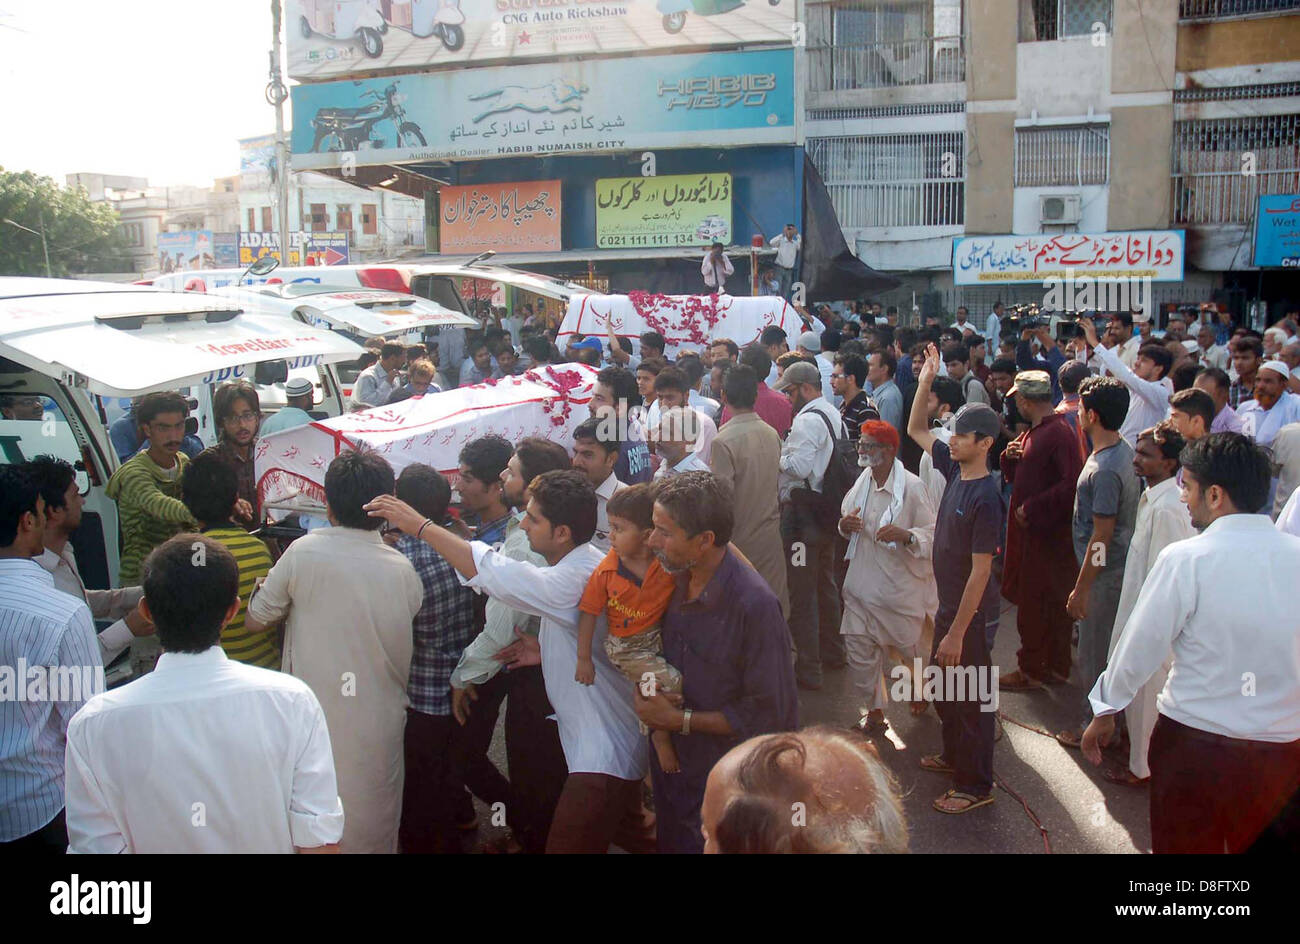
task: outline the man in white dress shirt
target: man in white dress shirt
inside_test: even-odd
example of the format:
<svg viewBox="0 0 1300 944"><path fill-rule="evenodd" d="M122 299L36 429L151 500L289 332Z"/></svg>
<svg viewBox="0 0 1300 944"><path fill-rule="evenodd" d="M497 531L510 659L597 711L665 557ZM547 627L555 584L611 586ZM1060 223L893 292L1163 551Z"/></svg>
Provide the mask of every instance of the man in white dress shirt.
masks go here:
<svg viewBox="0 0 1300 944"><path fill-rule="evenodd" d="M590 539L591 543L603 553L609 551L609 526L606 508L609 498L628 485L617 478L613 471L621 452L621 441L611 436L614 431L609 424L593 416L575 428L572 466L585 476L595 492L597 500L597 518L596 531Z"/></svg>
<svg viewBox="0 0 1300 944"><path fill-rule="evenodd" d="M775 264L779 277L779 288L781 297L788 299L790 295L796 258L801 248L801 238L794 223L786 223L782 233L769 239L769 245L776 248Z"/></svg>
<svg viewBox="0 0 1300 944"><path fill-rule="evenodd" d="M1186 443L1171 421L1165 421L1140 434L1135 452L1134 469L1146 486L1138 502L1134 533L1127 551L1121 595L1111 637L1109 652L1112 656L1147 576L1161 551L1174 542L1195 536L1189 512L1181 500L1177 476L1180 468L1179 456ZM1167 657L1164 664L1148 681L1125 711L1130 746L1128 767L1104 770L1105 779L1130 786L1145 785L1150 776L1148 753L1151 735L1157 718L1156 700L1166 681L1171 657Z"/></svg>
<svg viewBox="0 0 1300 944"><path fill-rule="evenodd" d="M65 736L69 721L91 695L102 689L103 673L90 612L82 599L56 591L53 579L33 558L43 553L44 504L36 477L22 464L0 464L0 645L0 852L24 856L60 854L67 848L64 809L64 766Z"/></svg>
<svg viewBox="0 0 1300 944"><path fill-rule="evenodd" d="M1172 363L1172 356L1167 349L1157 344L1143 346L1139 351L1131 369L1124 361L1122 355L1116 348L1099 345L1095 326L1092 320L1084 318L1079 322L1089 345L1096 347L1096 354L1105 370L1125 384L1130 394L1129 410L1119 431L1122 438L1131 446L1135 446L1138 434L1168 417L1170 413L1169 398L1174 393L1172 382L1167 375Z"/></svg>
<svg viewBox="0 0 1300 944"><path fill-rule="evenodd" d="M820 356L821 350L821 338L818 332L806 331L798 338L797 351L807 357L813 358L821 376L821 396L834 405L838 407L838 403L831 384L831 377L833 370L833 361L828 361Z"/></svg>
<svg viewBox="0 0 1300 944"><path fill-rule="evenodd" d="M239 611L239 568L232 554L221 544L197 534L180 534L156 549L143 566L144 609L155 623L163 652L153 673L90 700L72 719L67 734L67 815L70 851L80 853L256 853L337 852L344 820L324 712L308 685L292 676L231 661L219 645L221 629Z"/></svg>
<svg viewBox="0 0 1300 944"><path fill-rule="evenodd" d="M1003 314L1003 303L999 300L994 303L992 311L986 321L985 337L990 354L996 356L1000 340L1001 326L1001 321Z"/></svg>
<svg viewBox="0 0 1300 944"><path fill-rule="evenodd" d="M1267 516L1254 514L1266 497L1271 473L1267 452L1240 434L1220 433L1198 440L1184 450L1182 496L1201 535L1166 546L1151 570L1106 669L1089 695L1095 717L1084 734L1081 750L1095 764L1114 730L1114 715L1131 703L1172 652L1172 670L1157 700L1159 715L1150 743L1152 844L1154 853L1234 853L1244 851L1263 838L1300 784L1300 636L1296 633L1294 575L1300 571L1300 538L1277 531Z"/></svg>
<svg viewBox="0 0 1300 944"><path fill-rule="evenodd" d="M840 413L821 394L821 374L815 366L802 361L788 367L773 389L788 394L795 414L789 435L782 446L778 484L790 601L790 629L797 652L795 671L798 687L815 691L822 686L823 668L841 668L845 663L844 644L839 632L841 615L838 589L835 585L834 528L812 527L807 515L797 510L794 501L800 496L811 498L799 489L821 494L824 477L834 449L834 438L847 436Z"/></svg>
<svg viewBox="0 0 1300 944"><path fill-rule="evenodd" d="M1200 363L1205 366L1226 370L1229 365L1229 354L1227 348L1216 343L1217 332L1213 324L1205 323L1199 326L1196 331L1196 338L1200 352Z"/></svg>
<svg viewBox="0 0 1300 944"><path fill-rule="evenodd" d="M466 584L513 608L541 617L539 636L524 637L503 653L510 667L540 663L557 720L569 774L556 808L547 843L547 853L604 853L612 841L630 851L654 851L654 832L641 807L641 781L648 772L647 739L641 735L633 704L633 685L606 657L602 640L608 628L604 616L599 617L592 645L595 679L592 685L576 684L578 604L588 581L605 554L590 544L596 521L596 500L589 482L579 471L547 471L533 482L522 527L533 550L548 562L546 568L510 559L481 542L469 542L427 520L392 496L381 496L368 506L370 513L431 544L458 572Z"/></svg>
<svg viewBox="0 0 1300 944"><path fill-rule="evenodd" d="M38 456L27 465L35 477L45 502L46 516L42 554L36 558L37 563L52 575L57 589L85 601L95 619L112 620L111 625L97 635L103 663L106 667L129 646L132 638L153 634L153 628L137 607L144 591L139 587L112 589L87 589L82 580L70 539L81 523L84 500L77 486L74 468L66 461L50 456Z"/></svg>

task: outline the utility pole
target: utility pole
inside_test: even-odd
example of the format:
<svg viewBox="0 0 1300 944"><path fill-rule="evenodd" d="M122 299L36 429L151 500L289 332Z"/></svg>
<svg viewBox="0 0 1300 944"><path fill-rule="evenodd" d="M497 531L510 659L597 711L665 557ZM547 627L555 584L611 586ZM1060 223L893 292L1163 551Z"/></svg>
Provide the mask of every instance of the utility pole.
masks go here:
<svg viewBox="0 0 1300 944"><path fill-rule="evenodd" d="M282 265L288 266L290 262L289 227L289 148L285 136L283 104L290 94L281 77L281 25L282 21L281 0L271 0L273 31L273 45L270 57L270 81L266 90L267 101L275 107L276 135L275 151L276 155L277 225Z"/></svg>
<svg viewBox="0 0 1300 944"><path fill-rule="evenodd" d="M43 220L43 211L38 213L38 222L42 244L46 274L47 279L51 277L51 271L48 251L48 247Z"/></svg>

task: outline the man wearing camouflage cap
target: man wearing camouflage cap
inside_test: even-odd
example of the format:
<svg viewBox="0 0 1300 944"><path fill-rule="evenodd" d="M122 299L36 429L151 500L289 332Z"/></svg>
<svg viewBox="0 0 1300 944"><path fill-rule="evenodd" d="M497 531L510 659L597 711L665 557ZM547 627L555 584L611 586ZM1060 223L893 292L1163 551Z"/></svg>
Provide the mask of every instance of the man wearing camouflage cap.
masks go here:
<svg viewBox="0 0 1300 944"><path fill-rule="evenodd" d="M1072 620L1065 608L1077 569L1071 530L1075 488L1083 461L1073 429L1063 414L1055 413L1050 376L1043 370L1029 370L1018 373L1008 395L1015 398L1016 408L1030 426L1006 447L1001 460L1003 479L1012 485L1004 559L1002 595L1017 606L1017 628L1021 639L1017 670L1001 677L1000 688L1010 691L1040 689L1045 681L1067 681L1070 673Z"/></svg>

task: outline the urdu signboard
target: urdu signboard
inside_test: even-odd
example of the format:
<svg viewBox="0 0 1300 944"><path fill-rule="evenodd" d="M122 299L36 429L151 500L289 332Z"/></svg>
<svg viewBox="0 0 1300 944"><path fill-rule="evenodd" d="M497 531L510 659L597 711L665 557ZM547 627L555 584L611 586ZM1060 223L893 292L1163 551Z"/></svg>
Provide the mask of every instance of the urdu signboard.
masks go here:
<svg viewBox="0 0 1300 944"><path fill-rule="evenodd" d="M596 181L596 244L598 248L707 246L716 241L726 244L732 243L732 178L729 173L600 179Z"/></svg>

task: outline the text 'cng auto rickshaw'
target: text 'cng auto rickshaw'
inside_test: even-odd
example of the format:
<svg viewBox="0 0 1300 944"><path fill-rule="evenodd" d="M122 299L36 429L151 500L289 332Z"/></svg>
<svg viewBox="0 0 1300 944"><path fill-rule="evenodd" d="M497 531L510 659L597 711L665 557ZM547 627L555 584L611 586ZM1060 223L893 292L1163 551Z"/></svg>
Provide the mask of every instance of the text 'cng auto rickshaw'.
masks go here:
<svg viewBox="0 0 1300 944"><path fill-rule="evenodd" d="M657 0L656 8L663 16L662 20L663 28L670 34L679 33L685 27L687 13L694 13L701 16L711 16L730 12L746 4L746 0ZM781 0L766 0L770 6L777 6Z"/></svg>
<svg viewBox="0 0 1300 944"><path fill-rule="evenodd" d="M379 0L301 0L303 14L299 20L299 28L304 39L317 34L328 39L345 41L358 39L366 56L377 59L384 49L382 35L387 32L388 26L379 9Z"/></svg>

